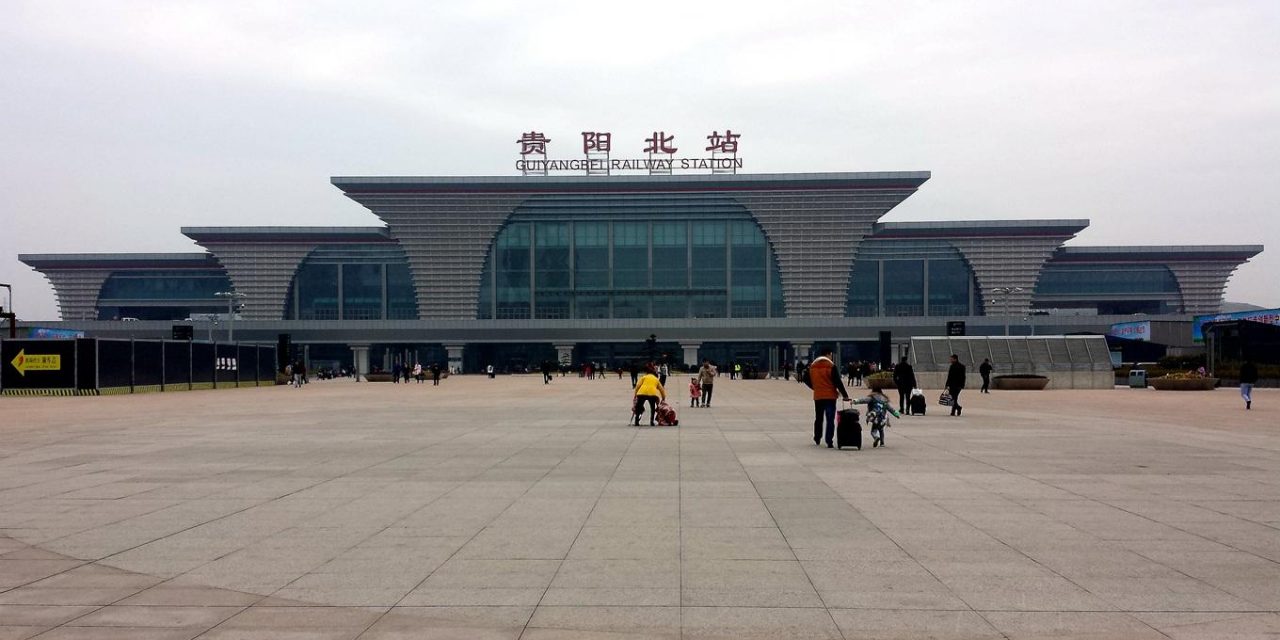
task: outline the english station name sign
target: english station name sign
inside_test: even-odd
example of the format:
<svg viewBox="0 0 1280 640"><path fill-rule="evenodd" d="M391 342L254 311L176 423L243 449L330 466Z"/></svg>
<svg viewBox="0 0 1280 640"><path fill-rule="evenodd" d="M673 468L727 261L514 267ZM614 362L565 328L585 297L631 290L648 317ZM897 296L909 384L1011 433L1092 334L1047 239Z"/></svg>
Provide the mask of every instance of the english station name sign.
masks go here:
<svg viewBox="0 0 1280 640"><path fill-rule="evenodd" d="M669 174L676 170L709 170L714 173L735 173L743 167L743 161L737 155L741 135L726 128L723 134L716 130L705 137L708 144L702 151L710 152L710 156L676 157L675 134L668 135L665 131L654 131L650 137L644 139L645 145L642 150L648 156L640 158L612 158L612 132L582 131L581 136L583 158L547 159L547 149L552 141L543 132L531 131L523 133L517 142L520 146L520 157L516 162L516 169L526 175L545 175L554 171L582 172L588 175L609 175L616 171L646 171L652 174Z"/></svg>

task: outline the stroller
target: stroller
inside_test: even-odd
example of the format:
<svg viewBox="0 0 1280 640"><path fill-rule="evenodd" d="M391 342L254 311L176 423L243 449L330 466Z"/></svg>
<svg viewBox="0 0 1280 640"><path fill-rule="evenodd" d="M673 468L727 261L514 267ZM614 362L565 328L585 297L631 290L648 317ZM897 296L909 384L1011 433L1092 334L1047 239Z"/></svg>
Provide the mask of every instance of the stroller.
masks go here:
<svg viewBox="0 0 1280 640"><path fill-rule="evenodd" d="M855 399L854 404L868 404L866 420L871 435L873 439L873 448L885 446L885 429L890 426L889 416L897 417L901 416L892 406L886 397L877 393L873 393L866 397Z"/></svg>
<svg viewBox="0 0 1280 640"><path fill-rule="evenodd" d="M660 400L657 405L656 418L656 422L657 426L678 426L678 420L677 415L673 407L664 400ZM643 404L639 402L635 402L632 406L630 419L638 421L639 416L643 414Z"/></svg>
<svg viewBox="0 0 1280 640"><path fill-rule="evenodd" d="M675 410L664 400L659 402L657 413L657 422L658 426L678 426L678 419Z"/></svg>

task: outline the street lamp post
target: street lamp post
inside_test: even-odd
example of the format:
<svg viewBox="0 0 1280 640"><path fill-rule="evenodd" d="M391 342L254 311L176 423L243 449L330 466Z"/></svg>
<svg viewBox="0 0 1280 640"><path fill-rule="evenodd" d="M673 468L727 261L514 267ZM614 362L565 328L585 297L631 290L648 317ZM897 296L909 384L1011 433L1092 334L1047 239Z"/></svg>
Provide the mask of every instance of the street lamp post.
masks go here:
<svg viewBox="0 0 1280 640"><path fill-rule="evenodd" d="M1010 300L1013 294L1025 291L1020 287L995 287L990 290L1002 296L1003 306L1003 312L1004 334L1007 338L1010 334L1010 325L1009 321L1010 307Z"/></svg>
<svg viewBox="0 0 1280 640"><path fill-rule="evenodd" d="M0 305L0 314L9 320L10 330L10 339L16 339L16 325L17 327L16 311L13 306L12 297L12 288L10 284L0 283L0 287L6 288L8 294L7 299L8 312L4 313L4 307Z"/></svg>
<svg viewBox="0 0 1280 640"><path fill-rule="evenodd" d="M228 309L228 343L234 343L234 330L235 308L237 299L245 297L244 293L229 291L223 291L213 294L217 297L223 297L227 299Z"/></svg>

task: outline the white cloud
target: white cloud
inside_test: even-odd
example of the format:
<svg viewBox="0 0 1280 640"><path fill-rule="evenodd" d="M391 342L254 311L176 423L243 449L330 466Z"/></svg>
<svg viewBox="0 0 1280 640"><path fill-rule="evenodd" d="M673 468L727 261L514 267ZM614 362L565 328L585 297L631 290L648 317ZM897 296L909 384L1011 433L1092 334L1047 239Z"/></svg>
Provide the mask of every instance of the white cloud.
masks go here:
<svg viewBox="0 0 1280 640"><path fill-rule="evenodd" d="M664 2L405 2L16 2L0 27L0 118L7 122L6 145L22 152L1 158L0 274L24 280L25 300L47 318L55 308L47 286L12 257L20 251L187 249L178 224L371 223L369 215L326 184L328 175L360 173L508 174L519 131L545 129L569 155L579 130L611 130L624 148L656 128L676 132L682 144L699 144L704 133L729 126L743 133L744 155L753 171L928 169L935 177L889 219L1091 217L1093 224L1080 240L1092 243L1266 243L1272 248L1237 274L1227 297L1280 306L1267 274L1280 268L1280 225L1271 212L1280 195L1274 176L1280 164L1280 4L1268 2L1183 3L869 2ZM73 221L56 236L32 218Z"/></svg>

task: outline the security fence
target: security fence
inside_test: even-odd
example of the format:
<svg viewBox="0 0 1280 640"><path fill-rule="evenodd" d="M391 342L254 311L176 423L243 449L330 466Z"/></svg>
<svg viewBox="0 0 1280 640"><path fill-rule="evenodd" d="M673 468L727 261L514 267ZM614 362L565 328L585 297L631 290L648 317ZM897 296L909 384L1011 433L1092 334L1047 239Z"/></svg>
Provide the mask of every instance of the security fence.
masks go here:
<svg viewBox="0 0 1280 640"><path fill-rule="evenodd" d="M91 395L274 385L276 378L276 345L157 340L124 340L92 338L61 340L0 340L0 395Z"/></svg>

